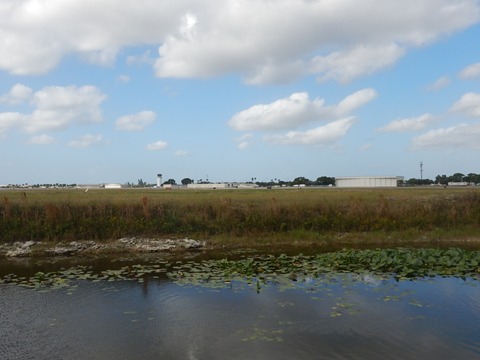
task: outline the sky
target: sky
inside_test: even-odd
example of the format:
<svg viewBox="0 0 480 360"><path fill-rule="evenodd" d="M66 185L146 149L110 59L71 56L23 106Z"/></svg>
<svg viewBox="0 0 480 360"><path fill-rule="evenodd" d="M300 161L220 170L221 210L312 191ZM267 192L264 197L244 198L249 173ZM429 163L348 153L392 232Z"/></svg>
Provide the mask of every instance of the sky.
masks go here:
<svg viewBox="0 0 480 360"><path fill-rule="evenodd" d="M138 179L155 184L158 172L167 180L250 181L291 180L301 176L313 180L321 176L401 176L420 179L420 163L424 164L422 177L433 179L438 175L480 173L480 0L362 0L305 0L0 0L0 184L89 183L137 183Z"/></svg>

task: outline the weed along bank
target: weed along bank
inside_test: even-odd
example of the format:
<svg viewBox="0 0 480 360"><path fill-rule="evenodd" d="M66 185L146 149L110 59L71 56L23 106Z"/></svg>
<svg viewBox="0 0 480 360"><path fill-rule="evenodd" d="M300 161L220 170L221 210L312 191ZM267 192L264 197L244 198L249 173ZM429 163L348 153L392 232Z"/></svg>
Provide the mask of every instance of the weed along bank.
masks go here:
<svg viewBox="0 0 480 360"><path fill-rule="evenodd" d="M86 191L81 189L19 192L14 190L4 190L0 208L0 243L8 245L23 241L49 243L54 246L60 242L85 241L108 242L127 237L152 238L191 238L205 241L213 247L248 245L314 244L335 243L348 239L352 242L370 241L394 242L393 238L402 241L425 241L446 239L479 241L480 189L464 187L435 188L382 187L370 189L344 188L307 188L272 189L268 191L259 191L251 189L236 189L192 191L179 189L175 191L160 191L156 189L104 191L100 189Z"/></svg>

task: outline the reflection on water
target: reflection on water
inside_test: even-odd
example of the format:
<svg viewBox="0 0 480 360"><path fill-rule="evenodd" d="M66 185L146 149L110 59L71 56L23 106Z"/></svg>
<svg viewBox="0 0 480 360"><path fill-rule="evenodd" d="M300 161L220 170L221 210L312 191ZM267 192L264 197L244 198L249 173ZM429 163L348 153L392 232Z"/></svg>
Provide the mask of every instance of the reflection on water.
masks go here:
<svg viewBox="0 0 480 360"><path fill-rule="evenodd" d="M13 285L0 284L0 359L7 359L453 359L476 359L480 357L480 294L477 280L464 280L452 277L438 277L406 281L396 281L389 277L363 276L348 274L329 274L317 279L309 279L292 287L270 283L259 292L255 287L236 281L219 288L177 284L164 277L146 277L143 282L121 281L90 281L74 280L67 288L32 290Z"/></svg>

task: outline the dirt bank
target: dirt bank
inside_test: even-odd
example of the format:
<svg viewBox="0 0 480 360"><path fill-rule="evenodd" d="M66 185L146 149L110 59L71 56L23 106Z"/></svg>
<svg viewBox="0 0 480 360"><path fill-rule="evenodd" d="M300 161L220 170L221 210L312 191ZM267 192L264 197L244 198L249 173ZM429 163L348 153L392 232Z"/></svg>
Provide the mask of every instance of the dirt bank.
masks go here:
<svg viewBox="0 0 480 360"><path fill-rule="evenodd" d="M28 241L24 242L16 242L12 244L4 244L0 245L0 257L18 257L41 256L69 256L85 254L118 253L146 253L172 251L193 250L200 250L206 247L206 242L186 238L182 239L156 239L136 237L126 237L113 242L108 243L92 241L75 241L55 244L43 242Z"/></svg>

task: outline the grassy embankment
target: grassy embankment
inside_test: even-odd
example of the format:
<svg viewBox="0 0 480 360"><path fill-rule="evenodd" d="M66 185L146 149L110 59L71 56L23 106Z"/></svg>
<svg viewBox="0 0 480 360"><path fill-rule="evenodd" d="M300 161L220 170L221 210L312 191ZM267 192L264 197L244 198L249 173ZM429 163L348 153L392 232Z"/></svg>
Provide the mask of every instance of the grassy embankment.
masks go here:
<svg viewBox="0 0 480 360"><path fill-rule="evenodd" d="M0 243L29 240L54 242L80 240L108 241L127 236L140 236L160 238L174 237L190 237L201 240L208 240L212 245L245 246L268 244L325 245L339 243L347 244L360 243L401 243L470 240L480 241L480 189L406 188L384 189L338 189L332 188L306 189L241 190L142 190L54 190L0 191Z"/></svg>

